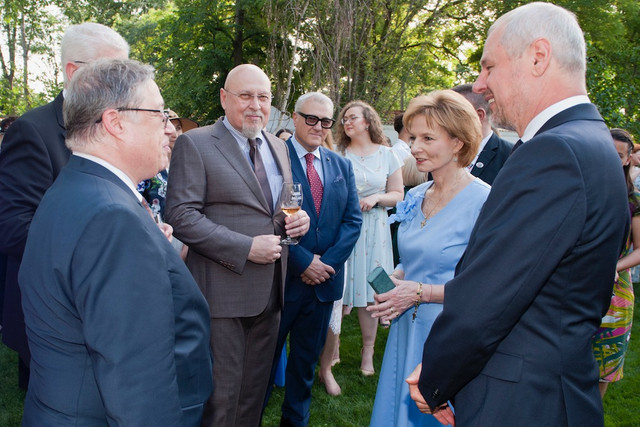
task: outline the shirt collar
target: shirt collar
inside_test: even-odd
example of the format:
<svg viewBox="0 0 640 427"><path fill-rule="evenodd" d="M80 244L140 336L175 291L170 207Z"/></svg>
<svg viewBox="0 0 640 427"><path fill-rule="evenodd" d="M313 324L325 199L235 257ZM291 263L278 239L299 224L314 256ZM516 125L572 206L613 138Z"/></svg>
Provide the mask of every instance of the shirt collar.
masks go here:
<svg viewBox="0 0 640 427"><path fill-rule="evenodd" d="M124 172L105 160L95 156L86 153L78 152L73 152L73 155L84 158L91 161L95 162L104 167L117 176L120 180L124 182L127 187L134 193L134 194L140 203L142 199L142 195L139 193L131 180Z"/></svg>
<svg viewBox="0 0 640 427"><path fill-rule="evenodd" d="M533 138L546 122L554 116L563 111L579 104L590 103L589 98L585 95L579 95L577 96L569 97L548 107L542 111L530 121L520 139L525 142Z"/></svg>
<svg viewBox="0 0 640 427"><path fill-rule="evenodd" d="M308 151L297 141L295 137L295 132L294 134L291 138L292 143L296 152L297 157L300 159L304 158L309 151ZM316 149L310 152L318 159L320 159L320 147L316 147Z"/></svg>

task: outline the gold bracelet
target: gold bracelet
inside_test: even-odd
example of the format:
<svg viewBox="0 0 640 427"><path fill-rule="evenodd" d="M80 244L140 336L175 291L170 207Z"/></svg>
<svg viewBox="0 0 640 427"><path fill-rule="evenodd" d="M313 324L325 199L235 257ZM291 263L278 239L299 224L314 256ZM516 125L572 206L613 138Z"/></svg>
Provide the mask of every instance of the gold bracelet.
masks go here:
<svg viewBox="0 0 640 427"><path fill-rule="evenodd" d="M417 297L417 298L414 305L415 305L412 319L414 322L417 316L417 312L420 304L421 304L421 300L423 292L423 283L419 282L418 283L418 289L416 293Z"/></svg>

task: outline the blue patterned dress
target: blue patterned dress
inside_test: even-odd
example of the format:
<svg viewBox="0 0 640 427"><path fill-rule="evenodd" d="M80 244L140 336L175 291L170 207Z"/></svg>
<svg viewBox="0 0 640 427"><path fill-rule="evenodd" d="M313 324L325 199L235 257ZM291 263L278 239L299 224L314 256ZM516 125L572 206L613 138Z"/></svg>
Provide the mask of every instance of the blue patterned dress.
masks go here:
<svg viewBox="0 0 640 427"><path fill-rule="evenodd" d="M421 228L424 217L421 207L425 192L432 184L432 180L411 189L403 202L398 204L396 214L389 219L401 221L398 231L398 247L400 255L400 263L396 268L405 271L405 280L419 281L425 284L444 284L454 276L455 268L467 246L472 229L490 190L488 185L477 178L458 193L445 207L426 222L425 227ZM378 427L397 426L440 426L439 422L432 416L420 412L411 398L405 380L422 360L423 346L435 320L442 309L442 303L425 303L419 306L416 320L412 320L414 308L410 307L397 319L392 322L386 346L370 425Z"/></svg>

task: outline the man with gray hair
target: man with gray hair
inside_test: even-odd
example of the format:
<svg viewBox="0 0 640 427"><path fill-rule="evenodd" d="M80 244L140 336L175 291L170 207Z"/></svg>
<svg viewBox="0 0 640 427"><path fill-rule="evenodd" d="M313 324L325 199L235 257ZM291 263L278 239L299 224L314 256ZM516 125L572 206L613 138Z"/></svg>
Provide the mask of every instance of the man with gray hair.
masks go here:
<svg viewBox="0 0 640 427"><path fill-rule="evenodd" d="M153 67L129 60L98 60L79 69L67 89L64 106L67 140L72 156L42 200L32 220L19 276L26 325L32 357L32 373L24 409L23 426L127 425L170 426L199 426L205 402L211 392L211 359L209 347L209 316L207 303L187 268L142 204L135 183L152 176L166 164L169 151L169 137L174 129L153 76Z"/></svg>
<svg viewBox="0 0 640 427"><path fill-rule="evenodd" d="M281 426L306 426L309 422L309 414L316 363L324 345L334 301L341 299L344 285L344 264L359 237L362 218L351 162L322 146L322 144L334 123L333 102L326 96L316 91L302 95L297 101L292 117L295 128L294 134L287 142L290 157L293 180L302 184L303 194L303 209L310 217L310 230L289 252L284 305L271 377L273 381L281 350L289 335L289 354L285 377L285 394L282 410ZM268 401L271 388L264 403Z"/></svg>
<svg viewBox="0 0 640 427"><path fill-rule="evenodd" d="M65 145L66 132L62 112L64 90L50 103L25 113L12 125L5 136L0 154L0 252L7 255L6 285L3 318L3 342L19 354L19 386L26 390L29 376L29 350L25 333L20 294L17 277L31 219L46 190L51 186L61 169L68 161L70 152ZM105 26L94 23L84 23L69 27L62 38L61 47L61 64L66 88L77 70L85 64L100 58L128 58L129 45L117 32Z"/></svg>
<svg viewBox="0 0 640 427"><path fill-rule="evenodd" d="M499 137L492 129L491 111L488 102L482 94L473 92L473 86L470 84L462 84L451 89L464 96L473 106L480 120L482 128L482 140L476 156L468 167L471 174L479 178L491 186L497 175L510 155L513 148L513 144Z"/></svg>
<svg viewBox="0 0 640 427"><path fill-rule="evenodd" d="M431 412L444 423L454 423L454 415L447 402L453 401L456 425L562 426L603 425L603 408L598 386L598 368L593 355L591 340L609 306L617 261L629 232L629 211L625 182L608 128L587 95L585 80L586 49L583 34L573 13L549 3L529 3L501 16L490 28L481 61L482 69L473 90L483 94L497 120L513 128L521 138L496 180L471 235L467 250L457 266L456 276L445 285L444 307L425 343L422 362L408 379L412 397L423 412Z"/></svg>

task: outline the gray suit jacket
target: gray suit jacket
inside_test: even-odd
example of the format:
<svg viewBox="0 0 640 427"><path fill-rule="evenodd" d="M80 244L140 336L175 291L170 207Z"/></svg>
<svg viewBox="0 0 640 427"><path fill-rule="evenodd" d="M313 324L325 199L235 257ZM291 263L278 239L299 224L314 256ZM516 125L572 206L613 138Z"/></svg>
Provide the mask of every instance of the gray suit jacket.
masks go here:
<svg viewBox="0 0 640 427"><path fill-rule="evenodd" d="M253 236L269 234L284 235L284 214L278 210L271 213L251 165L233 137L219 119L214 125L198 128L181 135L176 142L171 161L164 219L174 227L174 235L190 247L187 264L209 304L212 318L239 317L248 317L260 314L268 303L272 287L275 267L281 268L280 293L282 299L288 252L284 246L280 263L261 265L247 260ZM276 161L285 182L292 182L290 162L285 143L271 134L263 133Z"/></svg>

